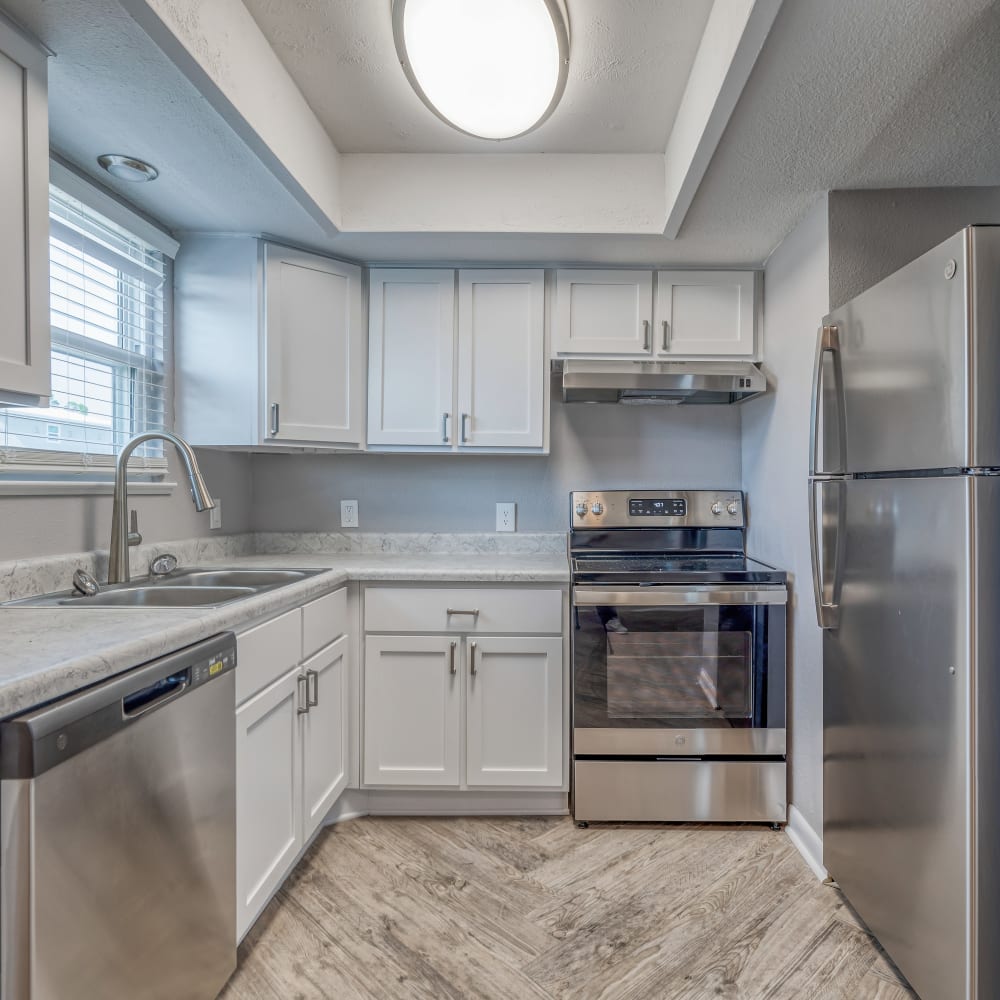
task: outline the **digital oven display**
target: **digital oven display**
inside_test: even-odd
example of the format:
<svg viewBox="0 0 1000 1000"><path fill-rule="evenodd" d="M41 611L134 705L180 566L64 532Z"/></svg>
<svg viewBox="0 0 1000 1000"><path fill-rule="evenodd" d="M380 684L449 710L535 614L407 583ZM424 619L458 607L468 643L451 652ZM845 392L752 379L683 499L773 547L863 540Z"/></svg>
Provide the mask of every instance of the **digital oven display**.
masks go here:
<svg viewBox="0 0 1000 1000"><path fill-rule="evenodd" d="M629 516L661 516L682 517L686 516L686 500L682 498L664 499L629 498Z"/></svg>

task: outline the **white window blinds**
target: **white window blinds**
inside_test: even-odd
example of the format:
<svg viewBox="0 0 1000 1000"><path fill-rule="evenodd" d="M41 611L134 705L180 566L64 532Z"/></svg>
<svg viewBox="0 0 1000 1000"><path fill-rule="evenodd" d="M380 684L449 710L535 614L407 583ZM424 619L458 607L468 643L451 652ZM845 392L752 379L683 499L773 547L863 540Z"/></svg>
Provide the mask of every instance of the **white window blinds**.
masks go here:
<svg viewBox="0 0 1000 1000"><path fill-rule="evenodd" d="M55 187L50 188L50 282L52 389L49 407L0 409L0 471L59 471L109 468L122 445L137 432L165 428L168 392L164 334L164 300L168 263L163 254L117 224L91 210ZM166 467L161 442L153 441L138 449L130 467L161 473Z"/></svg>

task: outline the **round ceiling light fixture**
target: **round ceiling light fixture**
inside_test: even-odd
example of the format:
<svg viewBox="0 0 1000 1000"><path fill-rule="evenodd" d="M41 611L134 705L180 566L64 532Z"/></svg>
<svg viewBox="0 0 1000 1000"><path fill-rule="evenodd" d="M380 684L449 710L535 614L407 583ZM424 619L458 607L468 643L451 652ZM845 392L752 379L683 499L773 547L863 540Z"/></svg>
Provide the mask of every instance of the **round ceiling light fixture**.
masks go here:
<svg viewBox="0 0 1000 1000"><path fill-rule="evenodd" d="M569 40L567 21L560 0L393 0L392 14L395 45L400 62L413 89L433 113L455 129L475 137L496 140L515 138L534 130L550 116L562 96L568 74Z"/></svg>
<svg viewBox="0 0 1000 1000"><path fill-rule="evenodd" d="M155 180L158 176L158 170L154 166L134 157L118 154L104 154L97 157L97 161L101 167L117 179L135 183Z"/></svg>

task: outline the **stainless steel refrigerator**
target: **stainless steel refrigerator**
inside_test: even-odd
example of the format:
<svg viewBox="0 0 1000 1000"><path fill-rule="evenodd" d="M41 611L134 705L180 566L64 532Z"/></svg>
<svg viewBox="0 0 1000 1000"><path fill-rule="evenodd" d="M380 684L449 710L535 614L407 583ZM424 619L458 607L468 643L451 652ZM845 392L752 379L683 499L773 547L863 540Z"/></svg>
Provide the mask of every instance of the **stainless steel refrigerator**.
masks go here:
<svg viewBox="0 0 1000 1000"><path fill-rule="evenodd" d="M1000 227L969 227L827 316L820 331L815 372L810 471L813 578L818 618L824 633L824 863L851 903L923 1000L992 1000L1000 995L1000 421Z"/></svg>

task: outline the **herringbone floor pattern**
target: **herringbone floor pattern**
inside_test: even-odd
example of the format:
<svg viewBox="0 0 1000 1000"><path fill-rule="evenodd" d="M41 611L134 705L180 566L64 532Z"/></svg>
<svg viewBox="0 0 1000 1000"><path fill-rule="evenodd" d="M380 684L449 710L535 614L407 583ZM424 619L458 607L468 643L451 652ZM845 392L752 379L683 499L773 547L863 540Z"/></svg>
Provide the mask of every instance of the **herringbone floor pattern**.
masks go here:
<svg viewBox="0 0 1000 1000"><path fill-rule="evenodd" d="M220 1000L394 1000L398 998L520 1000L556 998L579 1000L899 1000L913 998L836 890L819 884L784 835L763 828L680 825L597 825L581 831L568 819L365 819L347 821L323 833L260 919L240 949L240 966Z"/></svg>

